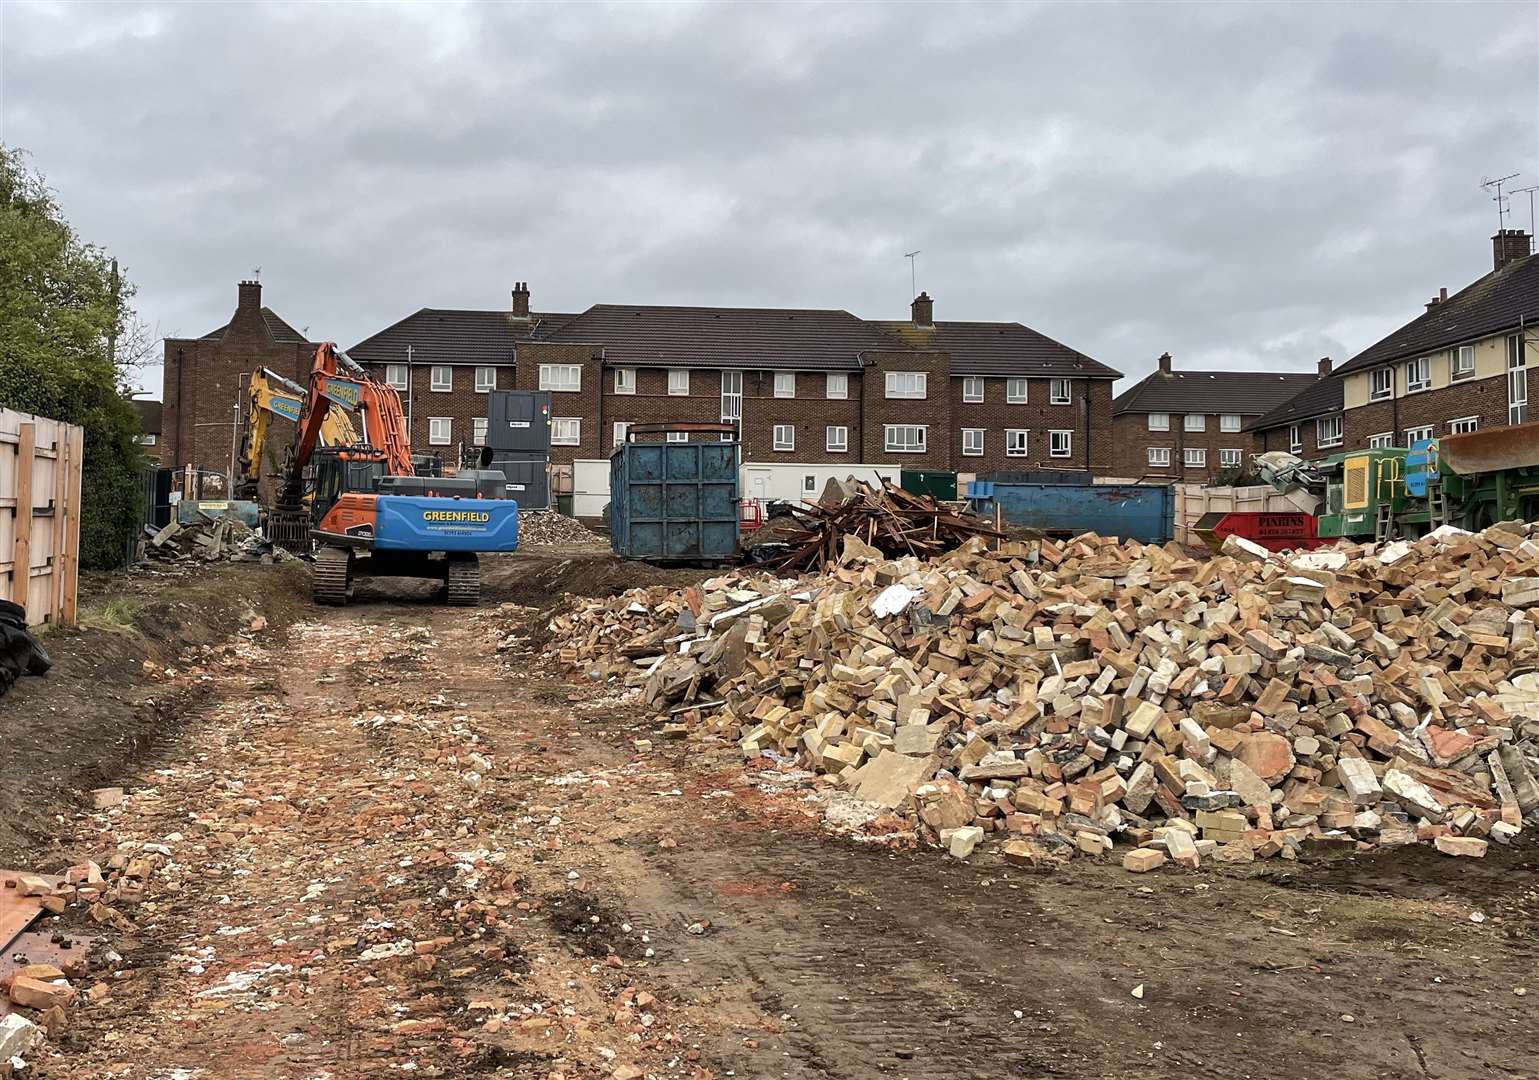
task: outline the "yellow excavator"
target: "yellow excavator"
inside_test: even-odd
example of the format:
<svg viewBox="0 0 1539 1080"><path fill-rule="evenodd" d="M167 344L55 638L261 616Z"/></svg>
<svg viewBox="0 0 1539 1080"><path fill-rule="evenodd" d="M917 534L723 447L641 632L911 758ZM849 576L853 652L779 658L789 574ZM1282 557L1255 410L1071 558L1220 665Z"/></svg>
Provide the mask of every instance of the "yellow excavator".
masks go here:
<svg viewBox="0 0 1539 1080"><path fill-rule="evenodd" d="M251 500L257 497L261 471L261 463L272 418L276 416L298 423L308 394L305 387L268 368L262 368L251 374L248 383L244 428L234 489L235 498ZM322 446L349 446L359 443L359 434L348 412L334 402L328 402L326 414L321 423L319 437Z"/></svg>

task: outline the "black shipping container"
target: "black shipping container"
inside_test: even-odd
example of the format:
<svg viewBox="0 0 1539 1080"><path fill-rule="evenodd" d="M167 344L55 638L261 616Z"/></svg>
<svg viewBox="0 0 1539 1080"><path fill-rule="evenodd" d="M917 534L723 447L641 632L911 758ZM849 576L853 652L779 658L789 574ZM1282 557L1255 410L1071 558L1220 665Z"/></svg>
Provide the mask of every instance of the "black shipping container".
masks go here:
<svg viewBox="0 0 1539 1080"><path fill-rule="evenodd" d="M484 464L483 468L498 471L505 479L505 493L503 497L515 500L521 509L544 510L550 508L548 459L544 454L536 455L493 451L489 464Z"/></svg>
<svg viewBox="0 0 1539 1080"><path fill-rule="evenodd" d="M524 455L548 456L551 436L551 394L547 392L509 391L493 391L489 396L486 447L494 452L514 452Z"/></svg>

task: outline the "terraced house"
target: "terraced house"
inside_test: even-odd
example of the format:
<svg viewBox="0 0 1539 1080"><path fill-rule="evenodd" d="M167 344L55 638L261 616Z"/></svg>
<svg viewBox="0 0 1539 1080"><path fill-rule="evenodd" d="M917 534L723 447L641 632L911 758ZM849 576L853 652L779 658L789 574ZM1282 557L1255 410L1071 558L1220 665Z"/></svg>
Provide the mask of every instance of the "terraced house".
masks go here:
<svg viewBox="0 0 1539 1080"><path fill-rule="evenodd" d="M936 321L930 296L916 296L907 321L870 321L838 309L787 309L597 304L578 314L531 312L527 284L517 285L508 311L421 309L353 346L348 353L404 392L415 445L455 457L485 442L488 393L495 388L551 391L553 491L571 493L584 466L592 475L635 423L730 420L740 427L745 494L766 498L795 498L820 489L826 477L879 468L891 475L928 472L968 475L997 470L1064 469L1105 472L1112 459L1110 387L1120 373L1019 323Z"/></svg>

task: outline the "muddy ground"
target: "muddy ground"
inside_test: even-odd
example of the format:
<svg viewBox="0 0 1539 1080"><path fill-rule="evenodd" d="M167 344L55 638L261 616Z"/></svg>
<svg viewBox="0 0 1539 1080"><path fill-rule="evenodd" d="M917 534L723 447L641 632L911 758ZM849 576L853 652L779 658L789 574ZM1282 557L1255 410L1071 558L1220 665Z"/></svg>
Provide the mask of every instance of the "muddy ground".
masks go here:
<svg viewBox="0 0 1539 1080"><path fill-rule="evenodd" d="M127 753L76 749L78 725L48 760L61 785L112 778L130 792L123 807L94 813L71 801L61 820L28 826L32 864L44 870L150 841L174 853L122 927L95 931L105 1002L80 1006L36 1068L40 1077L333 1079L389 1076L926 1078L1169 1077L1539 1077L1532 1053L1539 979L1539 852L1530 844L1469 862L1418 850L1191 873L1171 868L1139 877L1086 858L1054 873L1008 867L983 850L966 864L896 843L836 836L822 824L826 789L785 772L747 773L730 749L651 740L651 724L603 687L573 681L542 666L532 608L461 611L376 595L339 612L273 602L269 625L200 652L178 670L112 689L179 701L157 737ZM490 596L543 603L556 589L610 589L637 571L556 555L505 559L488 573ZM93 681L80 677L33 682L22 705L45 731ZM266 606L258 579L241 579L241 595Z"/></svg>

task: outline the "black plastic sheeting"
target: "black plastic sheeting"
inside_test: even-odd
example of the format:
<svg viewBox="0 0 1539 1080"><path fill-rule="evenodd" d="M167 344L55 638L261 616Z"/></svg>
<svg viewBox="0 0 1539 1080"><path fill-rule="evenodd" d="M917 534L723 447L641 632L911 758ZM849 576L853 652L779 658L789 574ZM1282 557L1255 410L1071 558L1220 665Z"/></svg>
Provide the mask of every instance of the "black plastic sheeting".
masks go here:
<svg viewBox="0 0 1539 1080"><path fill-rule="evenodd" d="M18 678L24 675L43 675L51 666L51 660L41 643L28 632L24 607L8 601L0 601L0 696L8 691Z"/></svg>

